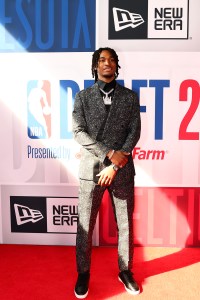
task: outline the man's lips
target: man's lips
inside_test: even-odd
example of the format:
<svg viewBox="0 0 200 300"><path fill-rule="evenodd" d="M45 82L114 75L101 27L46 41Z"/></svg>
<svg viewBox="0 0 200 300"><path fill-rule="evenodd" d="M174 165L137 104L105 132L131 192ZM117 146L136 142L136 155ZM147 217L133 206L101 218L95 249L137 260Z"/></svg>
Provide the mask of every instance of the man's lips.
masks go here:
<svg viewBox="0 0 200 300"><path fill-rule="evenodd" d="M108 67L103 69L105 71L112 71L112 68Z"/></svg>

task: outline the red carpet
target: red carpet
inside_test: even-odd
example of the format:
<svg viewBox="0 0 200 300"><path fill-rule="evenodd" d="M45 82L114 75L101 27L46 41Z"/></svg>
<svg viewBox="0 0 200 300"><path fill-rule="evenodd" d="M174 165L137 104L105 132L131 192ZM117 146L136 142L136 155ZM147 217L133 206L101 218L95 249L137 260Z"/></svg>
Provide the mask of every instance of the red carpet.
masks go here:
<svg viewBox="0 0 200 300"><path fill-rule="evenodd" d="M133 297L139 300L141 299L194 300L200 299L200 249L194 248L176 249L178 248L146 248L140 247L135 249L134 271L136 279L141 286L142 291L140 295L136 296L131 296L126 293L122 285L117 278L118 271L117 262L117 252L116 248L95 247L93 250L91 275L89 296L85 299L132 299ZM75 257L75 248L66 246L51 246L7 245L0 245L0 300L53 300L76 299L73 292L74 286L76 280Z"/></svg>

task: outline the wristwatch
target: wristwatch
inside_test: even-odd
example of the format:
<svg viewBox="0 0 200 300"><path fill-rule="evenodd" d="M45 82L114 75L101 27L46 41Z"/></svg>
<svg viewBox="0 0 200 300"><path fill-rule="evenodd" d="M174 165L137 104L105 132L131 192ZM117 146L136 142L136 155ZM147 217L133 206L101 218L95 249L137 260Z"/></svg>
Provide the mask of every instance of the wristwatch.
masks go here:
<svg viewBox="0 0 200 300"><path fill-rule="evenodd" d="M120 170L119 169L119 167L117 165L113 164L112 165L113 169L116 171Z"/></svg>

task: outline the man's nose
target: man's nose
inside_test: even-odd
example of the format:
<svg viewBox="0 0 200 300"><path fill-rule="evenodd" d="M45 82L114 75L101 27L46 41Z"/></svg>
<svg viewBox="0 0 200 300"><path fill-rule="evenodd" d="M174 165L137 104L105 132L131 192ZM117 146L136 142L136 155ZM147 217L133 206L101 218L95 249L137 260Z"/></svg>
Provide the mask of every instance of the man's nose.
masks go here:
<svg viewBox="0 0 200 300"><path fill-rule="evenodd" d="M106 65L109 65L111 63L110 59L106 59L105 62Z"/></svg>

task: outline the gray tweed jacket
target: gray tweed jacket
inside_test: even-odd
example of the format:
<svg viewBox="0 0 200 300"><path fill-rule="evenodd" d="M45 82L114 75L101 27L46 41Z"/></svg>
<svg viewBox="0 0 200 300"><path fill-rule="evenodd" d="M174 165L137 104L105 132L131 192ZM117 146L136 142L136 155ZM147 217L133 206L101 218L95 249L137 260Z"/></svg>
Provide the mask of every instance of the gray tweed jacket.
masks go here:
<svg viewBox="0 0 200 300"><path fill-rule="evenodd" d="M110 164L109 160L106 158L106 154L112 149L117 150L122 150L131 153L140 138L141 123L140 116L140 109L137 94L131 90L122 86L117 83L108 116L97 83L94 84L94 85L76 94L72 118L74 139L82 146L81 153L81 160L79 170L79 176L81 179L97 181L96 175L106 166ZM131 154L128 163L122 169L118 170L117 174L114 180L116 183L125 184L134 181L135 169ZM102 124L105 123L105 125L102 132Z"/></svg>

